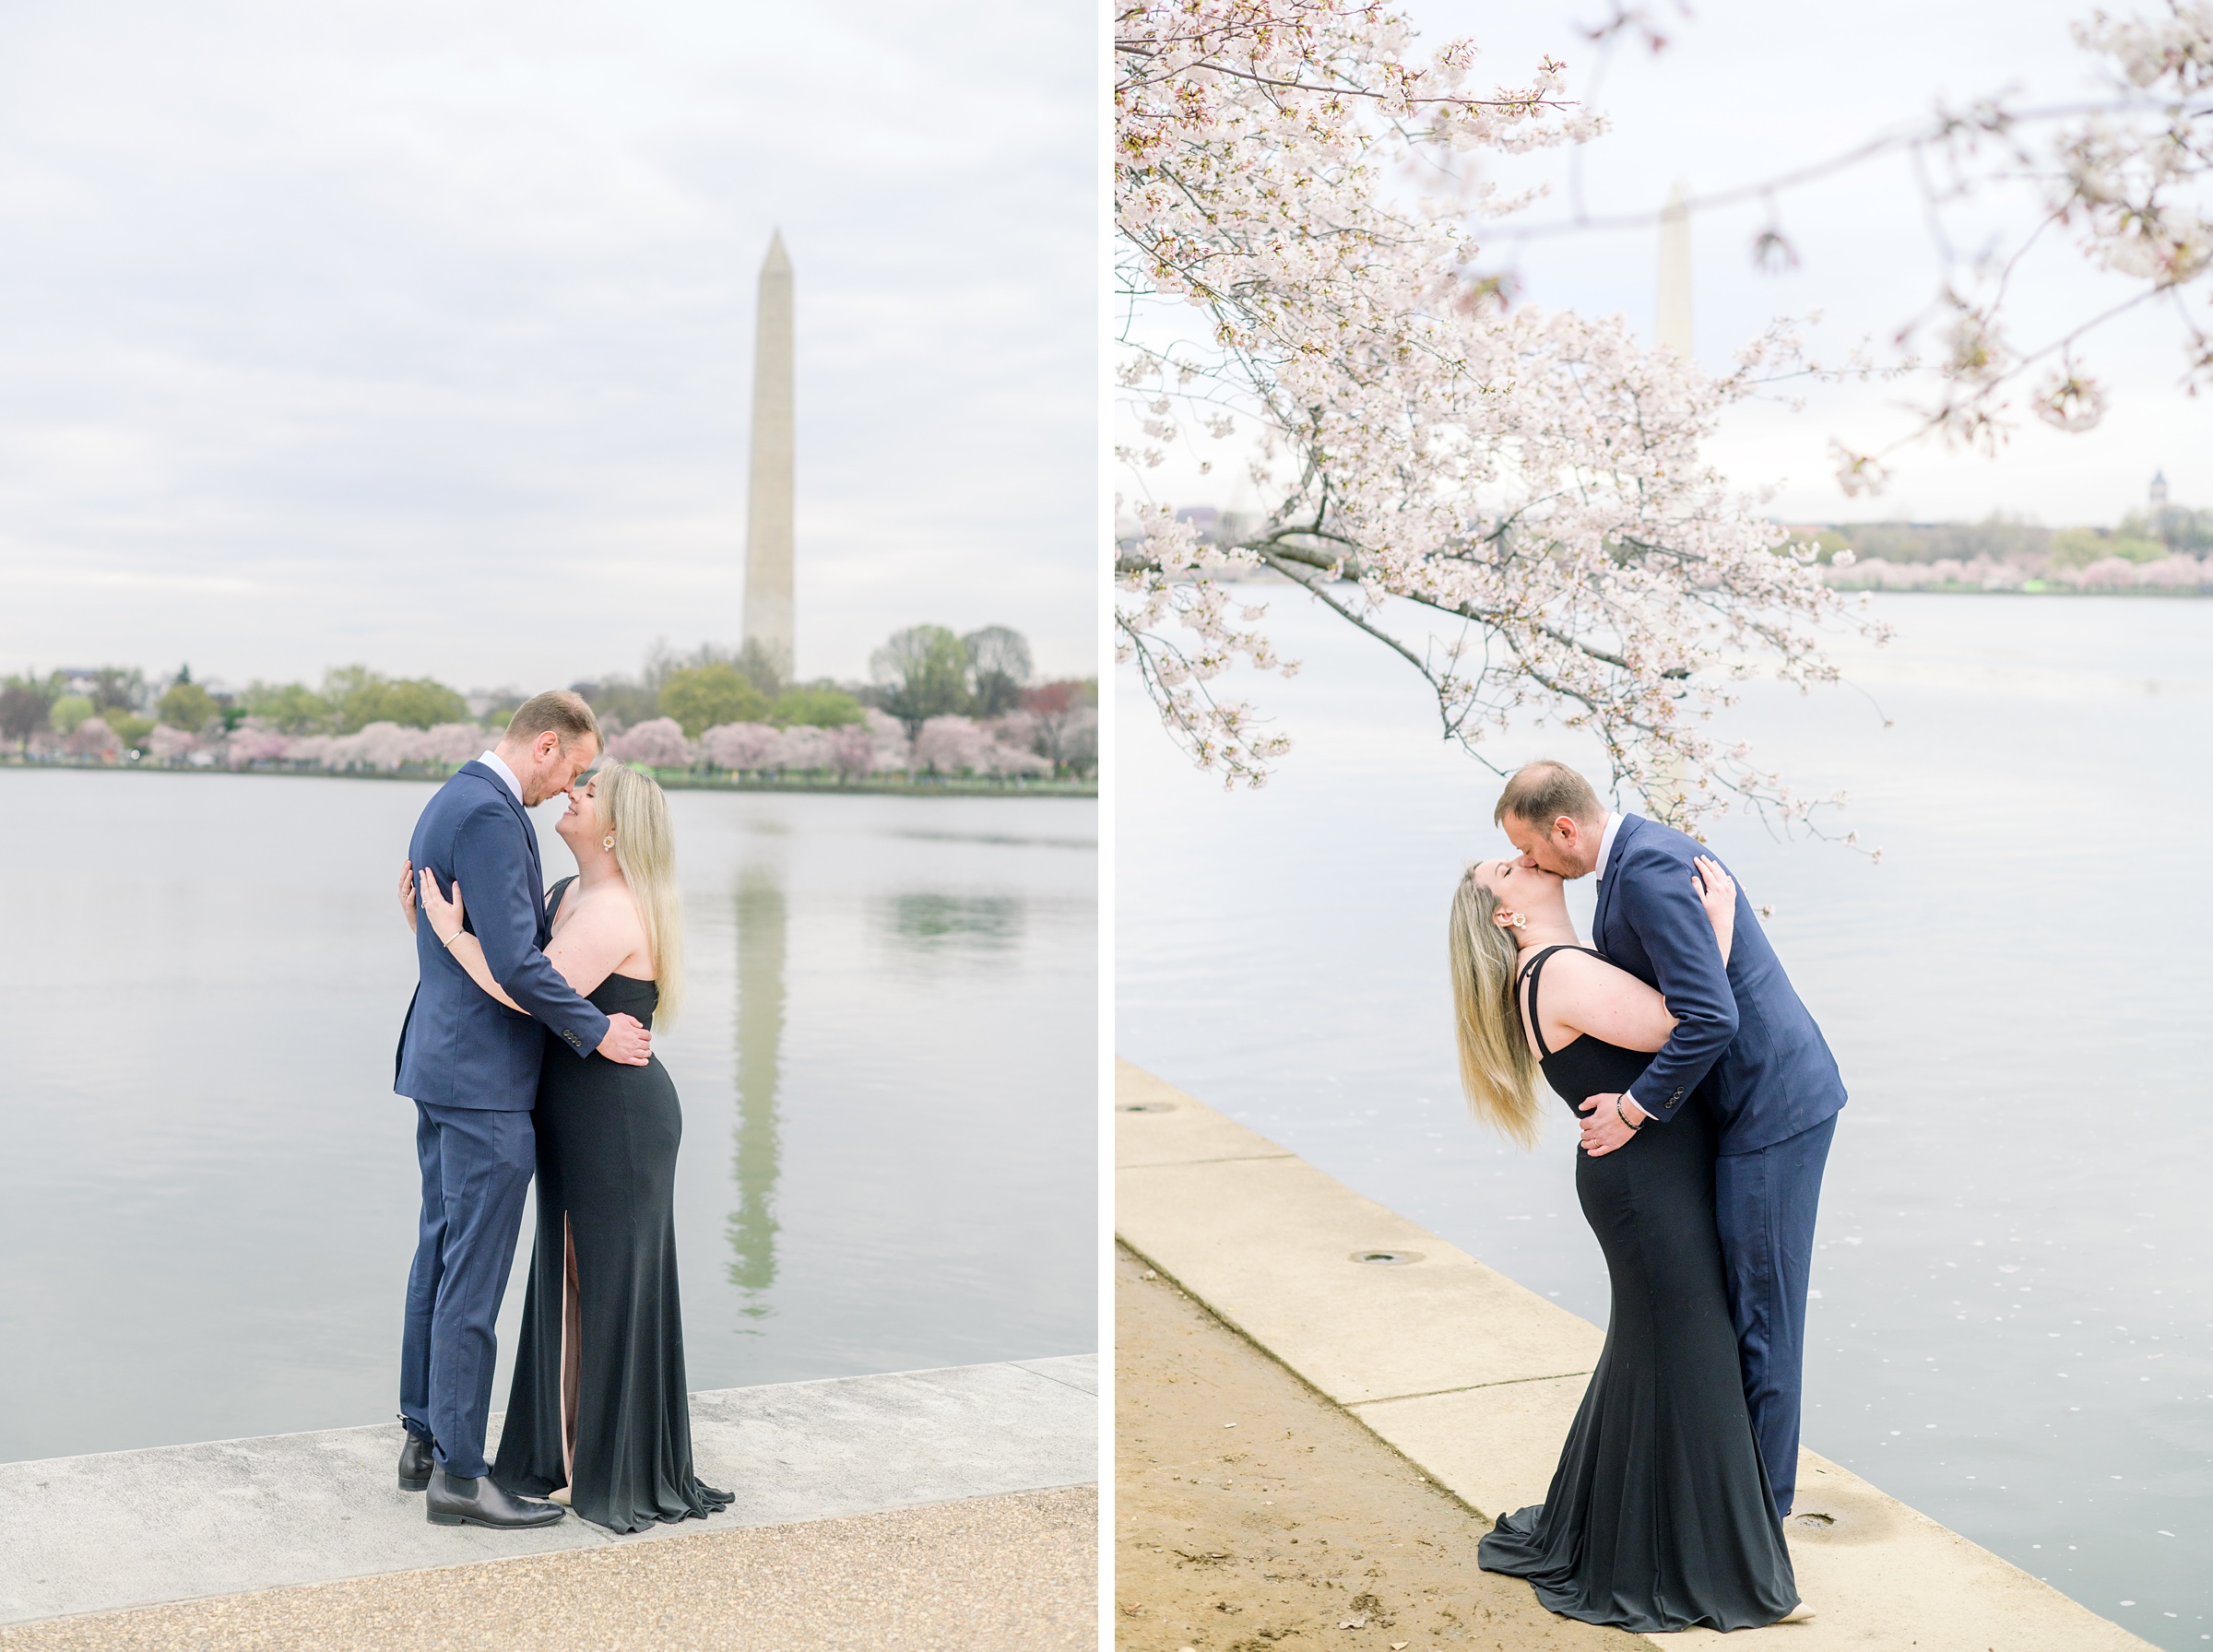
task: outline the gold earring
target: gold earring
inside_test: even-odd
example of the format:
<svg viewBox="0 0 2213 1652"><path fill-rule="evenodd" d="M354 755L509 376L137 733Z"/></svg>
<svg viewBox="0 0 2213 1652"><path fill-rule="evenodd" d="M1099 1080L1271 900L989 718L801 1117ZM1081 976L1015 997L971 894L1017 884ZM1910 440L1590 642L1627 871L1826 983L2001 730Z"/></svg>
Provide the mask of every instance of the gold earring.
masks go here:
<svg viewBox="0 0 2213 1652"><path fill-rule="evenodd" d="M603 849L611 851L615 844L615 836L610 833L604 837L602 843Z"/></svg>

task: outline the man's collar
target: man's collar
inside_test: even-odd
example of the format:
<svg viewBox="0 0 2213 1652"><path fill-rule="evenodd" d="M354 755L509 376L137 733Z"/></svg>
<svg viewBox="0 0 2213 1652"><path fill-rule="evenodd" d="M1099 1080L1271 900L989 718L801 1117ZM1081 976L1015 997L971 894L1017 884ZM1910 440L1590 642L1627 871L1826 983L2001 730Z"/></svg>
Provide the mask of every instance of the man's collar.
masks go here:
<svg viewBox="0 0 2213 1652"><path fill-rule="evenodd" d="M1594 870L1597 878L1603 882L1610 865L1613 852L1617 837L1627 815L1620 813L1610 813L1603 832L1599 855Z"/></svg>
<svg viewBox="0 0 2213 1652"><path fill-rule="evenodd" d="M519 805L524 803L522 790L517 777L494 749L487 749L477 761L490 770L507 788Z"/></svg>

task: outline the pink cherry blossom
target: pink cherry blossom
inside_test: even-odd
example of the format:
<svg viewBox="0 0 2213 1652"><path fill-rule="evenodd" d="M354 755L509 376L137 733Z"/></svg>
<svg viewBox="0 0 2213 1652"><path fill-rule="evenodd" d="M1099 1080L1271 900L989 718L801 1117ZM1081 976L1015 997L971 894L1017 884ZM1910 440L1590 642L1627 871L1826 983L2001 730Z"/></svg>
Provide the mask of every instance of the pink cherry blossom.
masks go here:
<svg viewBox="0 0 2213 1652"><path fill-rule="evenodd" d="M872 705L864 710L864 726L873 741L874 753L870 767L876 771L906 770L913 764L913 750L903 724Z"/></svg>
<svg viewBox="0 0 2213 1652"><path fill-rule="evenodd" d="M796 725L783 730L780 766L786 770L801 773L816 773L834 768L834 739L830 730L810 726Z"/></svg>
<svg viewBox="0 0 2213 1652"><path fill-rule="evenodd" d="M120 742L108 723L99 716L91 716L80 723L65 738L63 748L69 755L80 757L96 757L108 761L115 761L120 754Z"/></svg>
<svg viewBox="0 0 2213 1652"><path fill-rule="evenodd" d="M195 734L158 723L147 737L146 749L148 755L154 761L166 763L183 761L193 753L203 749L204 742Z"/></svg>
<svg viewBox="0 0 2213 1652"><path fill-rule="evenodd" d="M607 747L608 754L620 761L655 768L686 768L695 761L693 749L679 724L670 718L661 717L641 722L637 726L609 738Z"/></svg>
<svg viewBox="0 0 2213 1652"><path fill-rule="evenodd" d="M923 725L915 741L914 761L917 767L934 773L954 775L976 771L986 766L986 754L993 743L974 720L958 714L929 718Z"/></svg>
<svg viewBox="0 0 2213 1652"><path fill-rule="evenodd" d="M324 758L325 766L336 770L387 771L396 769L414 760L420 732L388 721L370 723L355 734L336 738L331 743Z"/></svg>
<svg viewBox="0 0 2213 1652"><path fill-rule="evenodd" d="M832 749L830 765L846 778L858 778L873 771L877 764L879 746L876 733L865 724L846 726L831 731Z"/></svg>
<svg viewBox="0 0 2213 1652"><path fill-rule="evenodd" d="M417 740L415 761L456 768L479 756L497 739L479 726L472 723L450 723L434 726L423 732Z"/></svg>
<svg viewBox="0 0 2213 1652"><path fill-rule="evenodd" d="M291 741L281 733L250 719L231 733L223 745L223 758L228 766L237 770L260 761L280 761L286 757Z"/></svg>
<svg viewBox="0 0 2213 1652"><path fill-rule="evenodd" d="M700 748L703 758L713 766L734 773L760 772L779 766L784 747L781 732L769 725L740 723L721 725L708 729L701 736Z"/></svg>

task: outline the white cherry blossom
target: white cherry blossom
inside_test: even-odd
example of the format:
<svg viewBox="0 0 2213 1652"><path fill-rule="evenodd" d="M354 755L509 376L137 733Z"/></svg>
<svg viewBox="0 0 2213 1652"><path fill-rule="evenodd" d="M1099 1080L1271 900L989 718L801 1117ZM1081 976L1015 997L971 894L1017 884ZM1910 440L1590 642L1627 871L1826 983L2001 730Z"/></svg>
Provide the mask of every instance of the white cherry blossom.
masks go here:
<svg viewBox="0 0 2213 1652"><path fill-rule="evenodd" d="M1808 805L1705 728L1734 681L1758 668L1805 685L1835 676L1817 646L1817 627L1847 613L1800 547L1700 457L1722 411L1794 359L1795 340L1781 328L1752 343L1727 378L1640 345L1621 321L1503 303L1479 274L1466 200L1420 200L1402 179L1415 161L1478 180L1481 154L1581 140L1596 128L1564 100L1562 65L1544 61L1521 86L1475 90L1468 41L1417 57L1404 17L1355 0L1146 0L1118 12L1116 118L1118 268L1126 316L1119 379L1141 440L1121 451L1138 495L1118 559L1118 657L1136 668L1172 735L1227 784L1260 784L1289 741L1223 682L1230 670L1292 673L1263 630L1265 603L1237 579L1266 569L1287 577L1429 679L1443 735L1474 751L1513 715L1536 709L1598 736L1622 781L1686 823L1740 798L1796 820ZM1249 531L1210 545L1143 481L1189 431L1247 440L1265 507Z"/></svg>

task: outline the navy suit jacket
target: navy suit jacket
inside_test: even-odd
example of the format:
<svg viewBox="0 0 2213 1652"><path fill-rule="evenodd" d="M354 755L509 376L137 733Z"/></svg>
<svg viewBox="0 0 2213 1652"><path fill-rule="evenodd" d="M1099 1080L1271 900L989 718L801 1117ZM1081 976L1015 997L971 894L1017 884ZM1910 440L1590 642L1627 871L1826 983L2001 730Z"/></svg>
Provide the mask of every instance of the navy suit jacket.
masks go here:
<svg viewBox="0 0 2213 1652"><path fill-rule="evenodd" d="M574 990L543 955L549 931L537 834L518 799L487 766L472 760L447 780L422 811L410 840L409 859L418 871L428 866L449 899L456 878L463 887L466 928L477 936L495 980L527 1014L513 1010L481 990L439 940L427 918L416 926L419 985L403 1026L396 1059L395 1092L431 1105L527 1112L534 1106L545 1039L540 1022L579 1057L587 1057L607 1035L609 1018Z"/></svg>
<svg viewBox="0 0 2213 1652"><path fill-rule="evenodd" d="M1847 1096L1833 1056L1814 1020L1795 993L1740 885L1731 955L1725 973L1712 930L1694 886L1695 857L1709 851L1687 835L1631 814L1622 819L1599 888L1592 938L1606 959L1659 990L1678 1023L1669 1041L1630 1089L1640 1107L1665 1122L1695 1093L1709 1105L1719 1126L1719 1150L1724 1155L1749 1152L1775 1144L1835 1115Z"/></svg>

